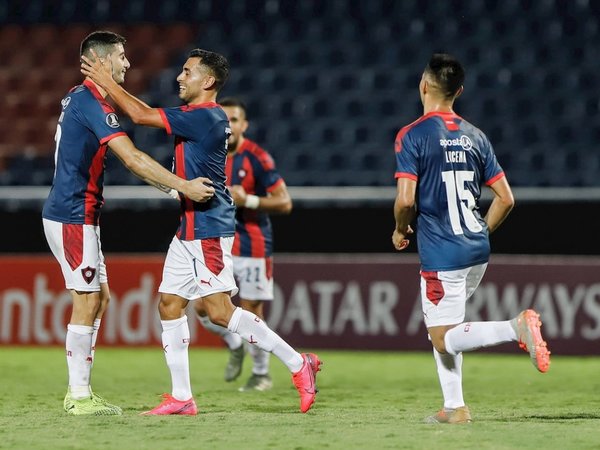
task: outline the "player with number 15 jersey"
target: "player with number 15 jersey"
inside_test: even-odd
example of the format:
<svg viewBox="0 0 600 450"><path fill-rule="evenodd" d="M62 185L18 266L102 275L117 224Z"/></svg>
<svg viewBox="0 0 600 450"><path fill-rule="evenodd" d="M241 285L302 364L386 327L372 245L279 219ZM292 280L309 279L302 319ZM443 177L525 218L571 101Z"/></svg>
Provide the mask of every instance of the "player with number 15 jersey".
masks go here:
<svg viewBox="0 0 600 450"><path fill-rule="evenodd" d="M477 289L487 268L490 251L489 234L497 229L513 208L514 200L510 186L487 138L482 132L454 112L454 102L463 93L464 68L456 58L448 54L434 54L425 68L419 84L419 93L423 107L423 116L400 131L395 142L397 191L394 207L396 225L392 235L392 242L398 251L410 245L407 236L413 232L410 223L417 218L418 251L421 262L420 281L421 303L425 325L431 342L444 402L441 410L425 419L425 423L467 423L472 421L470 410L465 402L462 387L462 369L463 353L508 342L519 342L520 347L528 352L534 366L542 373L548 370L550 353L541 335L539 314L533 310L525 310L508 321L465 321L467 301ZM483 183L494 193L484 218L480 215L479 200Z"/></svg>
<svg viewBox="0 0 600 450"><path fill-rule="evenodd" d="M488 139L483 132L453 112L434 111L427 114L399 131L395 143L396 165L396 178L407 177L418 182L417 200L418 210L417 222L418 232L418 247L423 270L430 271L459 269L487 262L490 251L487 226L479 211L479 201L482 183L490 185L504 175Z"/></svg>

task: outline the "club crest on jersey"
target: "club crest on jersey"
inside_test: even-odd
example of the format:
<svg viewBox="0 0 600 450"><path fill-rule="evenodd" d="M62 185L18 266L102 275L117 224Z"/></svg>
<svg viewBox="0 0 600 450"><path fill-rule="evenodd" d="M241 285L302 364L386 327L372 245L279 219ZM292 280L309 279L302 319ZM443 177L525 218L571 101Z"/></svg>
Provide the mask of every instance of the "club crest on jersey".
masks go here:
<svg viewBox="0 0 600 450"><path fill-rule="evenodd" d="M106 117L106 123L112 128L117 128L120 126L117 115L114 113L109 113Z"/></svg>
<svg viewBox="0 0 600 450"><path fill-rule="evenodd" d="M96 269L88 266L88 267L81 269L82 276L88 285L89 284L90 284L94 278L96 273Z"/></svg>
<svg viewBox="0 0 600 450"><path fill-rule="evenodd" d="M63 99L62 98L61 103L63 110L68 106L71 100L71 97L67 97Z"/></svg>

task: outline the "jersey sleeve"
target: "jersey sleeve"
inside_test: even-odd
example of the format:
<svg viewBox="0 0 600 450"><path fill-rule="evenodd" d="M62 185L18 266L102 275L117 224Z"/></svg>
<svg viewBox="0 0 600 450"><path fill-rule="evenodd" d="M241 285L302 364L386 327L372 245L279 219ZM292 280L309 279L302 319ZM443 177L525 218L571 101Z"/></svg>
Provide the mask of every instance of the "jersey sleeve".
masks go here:
<svg viewBox="0 0 600 450"><path fill-rule="evenodd" d="M487 138L485 138L483 147L484 151L482 152L484 157L483 161L484 165L484 176L485 184L489 186L499 179L505 175L503 170L498 161L494 151L492 145Z"/></svg>
<svg viewBox="0 0 600 450"><path fill-rule="evenodd" d="M267 192L271 192L277 188L283 181L283 179L276 169L273 158L266 152L262 152L257 156L258 166L258 170L256 171L256 175L259 181L265 188Z"/></svg>
<svg viewBox="0 0 600 450"><path fill-rule="evenodd" d="M101 144L104 144L117 136L126 135L120 124L118 116L112 108L107 105L103 106L99 103L95 102L90 104L84 110L80 110L89 127Z"/></svg>
<svg viewBox="0 0 600 450"><path fill-rule="evenodd" d="M396 167L395 178L410 178L416 181L418 177L419 162L418 153L418 148L411 134L405 127L398 134L396 138L395 145Z"/></svg>
<svg viewBox="0 0 600 450"><path fill-rule="evenodd" d="M185 111L180 108L182 107L174 107L170 108L158 108L165 125L165 129L168 134L179 136L186 139L193 139L199 136L201 129L197 125L198 122L194 120L190 120L190 114L201 114L203 110Z"/></svg>

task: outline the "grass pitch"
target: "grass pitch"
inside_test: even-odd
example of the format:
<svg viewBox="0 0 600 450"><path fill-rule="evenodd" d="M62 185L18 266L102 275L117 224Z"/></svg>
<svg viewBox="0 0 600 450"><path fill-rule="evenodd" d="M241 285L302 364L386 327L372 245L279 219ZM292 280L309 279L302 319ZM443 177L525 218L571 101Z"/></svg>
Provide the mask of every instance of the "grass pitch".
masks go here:
<svg viewBox="0 0 600 450"><path fill-rule="evenodd" d="M441 407L441 397L432 355L428 353L399 353L319 351L324 364L318 378L319 393L313 409L307 414L299 413L299 401L286 368L274 357L271 363L274 388L266 393L237 391L250 374L250 360L246 359L243 374L236 382L226 383L221 379L228 352L223 349L191 349L190 356L193 389L200 412L196 417L144 417L137 414L158 404L160 392L170 392L170 380L161 349L98 349L93 376L93 390L124 409L123 417L69 417L62 411L62 401L66 388L66 365L63 348L14 348L0 347L0 449L192 449L428 449L600 449L598 426L600 415L600 358L554 357L550 371L540 375L532 366L527 355L467 354L464 361L464 392L474 420L473 424L456 426L422 424L421 420Z"/></svg>

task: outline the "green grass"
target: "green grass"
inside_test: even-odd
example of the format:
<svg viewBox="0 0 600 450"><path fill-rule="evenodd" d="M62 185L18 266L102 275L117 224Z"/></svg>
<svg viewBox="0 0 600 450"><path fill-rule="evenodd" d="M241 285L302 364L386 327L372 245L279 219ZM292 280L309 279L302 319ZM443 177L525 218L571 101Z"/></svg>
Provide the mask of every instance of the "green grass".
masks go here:
<svg viewBox="0 0 600 450"><path fill-rule="evenodd" d="M548 374L538 374L525 355L467 354L464 365L464 392L474 418L473 424L457 426L422 424L421 419L441 407L441 398L432 356L428 353L399 353L318 351L325 363L317 381L320 389L315 406L307 415L299 413L297 396L285 367L274 357L271 362L275 388L267 393L238 393L237 388L249 377L250 367L247 360L241 378L230 385L221 380L227 353L220 349L193 349L190 353L193 389L201 412L197 417L141 417L138 413L157 404L160 392L170 392L170 381L161 349L98 349L93 377L94 390L110 401L123 407L125 415L118 417L69 417L62 410L62 401L66 388L66 365L63 348L0 348L0 449L197 449L445 449L599 449L598 426L600 415L600 358L555 357Z"/></svg>

